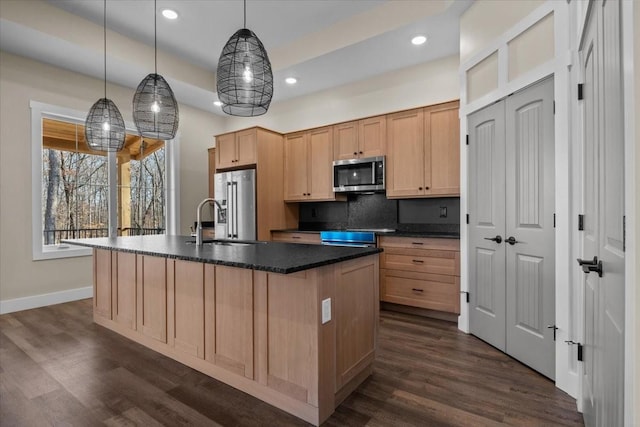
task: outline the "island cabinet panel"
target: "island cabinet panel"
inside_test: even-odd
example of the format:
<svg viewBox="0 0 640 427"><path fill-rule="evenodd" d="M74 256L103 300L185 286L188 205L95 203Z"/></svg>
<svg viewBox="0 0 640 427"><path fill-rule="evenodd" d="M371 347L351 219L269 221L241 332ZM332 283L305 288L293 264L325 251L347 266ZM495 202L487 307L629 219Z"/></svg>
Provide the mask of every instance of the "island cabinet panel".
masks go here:
<svg viewBox="0 0 640 427"><path fill-rule="evenodd" d="M136 287L137 283L136 278L136 255L132 253L118 252L112 252L113 274L113 320L131 329L136 329Z"/></svg>
<svg viewBox="0 0 640 427"><path fill-rule="evenodd" d="M373 293L371 287L378 283L379 268L378 263L364 262L360 259L345 262L335 272L335 314L338 327L336 337L336 378L335 391L339 390L373 361L375 355L379 309L378 295L377 288Z"/></svg>
<svg viewBox="0 0 640 427"><path fill-rule="evenodd" d="M285 275L268 274L266 299L267 303L266 315L267 333L267 386L296 399L310 404L314 406L318 406L317 373L318 360L317 325L318 308L316 302L316 288L313 283L309 284L306 271L297 274Z"/></svg>
<svg viewBox="0 0 640 427"><path fill-rule="evenodd" d="M138 255L138 275L139 281L138 285L137 318L139 329L143 334L166 344L167 340L167 283L166 258Z"/></svg>
<svg viewBox="0 0 640 427"><path fill-rule="evenodd" d="M112 319L112 265L111 250L94 249L94 254L93 258L94 266L94 294L93 303L95 315L108 319Z"/></svg>
<svg viewBox="0 0 640 427"><path fill-rule="evenodd" d="M253 279L252 270L222 266L215 266L215 303L214 307L215 317L215 335L213 361L218 366L249 378L253 379L254 375L253 362Z"/></svg>
<svg viewBox="0 0 640 427"><path fill-rule="evenodd" d="M202 263L178 260L168 260L168 265L174 268L168 268L169 278L169 294L168 298L169 304L169 341L176 349L203 359L205 354L204 333L204 308L205 304L204 293L204 267Z"/></svg>

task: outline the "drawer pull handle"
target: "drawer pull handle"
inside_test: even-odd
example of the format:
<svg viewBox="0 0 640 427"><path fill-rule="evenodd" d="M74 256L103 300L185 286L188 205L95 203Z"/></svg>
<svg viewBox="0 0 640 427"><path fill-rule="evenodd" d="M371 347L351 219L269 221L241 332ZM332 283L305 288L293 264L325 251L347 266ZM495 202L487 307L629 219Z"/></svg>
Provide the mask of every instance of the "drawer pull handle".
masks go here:
<svg viewBox="0 0 640 427"><path fill-rule="evenodd" d="M412 288L412 291L421 293L425 291L422 289L416 288Z"/></svg>
<svg viewBox="0 0 640 427"><path fill-rule="evenodd" d="M424 261L422 260L413 259L412 262L417 263L424 263Z"/></svg>
<svg viewBox="0 0 640 427"><path fill-rule="evenodd" d="M413 245L424 245L424 243L422 242L412 242Z"/></svg>
<svg viewBox="0 0 640 427"><path fill-rule="evenodd" d="M299 239L302 237L298 236L291 236L293 240L294 239Z"/></svg>

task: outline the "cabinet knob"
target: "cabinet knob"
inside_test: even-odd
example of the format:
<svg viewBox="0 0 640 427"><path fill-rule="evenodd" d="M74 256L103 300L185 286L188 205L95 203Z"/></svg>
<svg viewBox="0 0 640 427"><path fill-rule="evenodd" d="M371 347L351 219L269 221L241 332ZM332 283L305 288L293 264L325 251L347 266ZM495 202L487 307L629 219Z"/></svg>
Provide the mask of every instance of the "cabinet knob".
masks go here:
<svg viewBox="0 0 640 427"><path fill-rule="evenodd" d="M421 187L419 187L420 192L423 188Z"/></svg>
<svg viewBox="0 0 640 427"><path fill-rule="evenodd" d="M356 155L359 153L355 152L352 154Z"/></svg>
<svg viewBox="0 0 640 427"><path fill-rule="evenodd" d="M426 188L425 186L425 190L429 190L429 189L428 185Z"/></svg>
<svg viewBox="0 0 640 427"><path fill-rule="evenodd" d="M363 151L359 151L359 154L363 154Z"/></svg>

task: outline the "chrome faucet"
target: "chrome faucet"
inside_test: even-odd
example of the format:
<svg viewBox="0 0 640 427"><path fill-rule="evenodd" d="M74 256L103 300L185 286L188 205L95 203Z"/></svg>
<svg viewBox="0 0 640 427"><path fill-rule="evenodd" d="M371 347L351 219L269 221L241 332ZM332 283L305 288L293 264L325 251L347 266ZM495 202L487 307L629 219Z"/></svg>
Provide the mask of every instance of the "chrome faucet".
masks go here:
<svg viewBox="0 0 640 427"><path fill-rule="evenodd" d="M208 203L215 203L219 210L223 210L221 204L216 200L212 198L206 198L198 205L197 209L196 222L197 222L196 227L196 246L203 246L203 231L201 223L201 211L203 206Z"/></svg>

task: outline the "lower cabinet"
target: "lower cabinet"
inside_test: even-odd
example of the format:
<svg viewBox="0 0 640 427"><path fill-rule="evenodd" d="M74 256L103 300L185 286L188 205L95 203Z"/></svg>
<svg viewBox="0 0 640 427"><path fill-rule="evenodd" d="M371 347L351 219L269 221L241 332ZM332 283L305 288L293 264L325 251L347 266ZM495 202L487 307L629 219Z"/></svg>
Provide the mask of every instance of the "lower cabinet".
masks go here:
<svg viewBox="0 0 640 427"><path fill-rule="evenodd" d="M167 276L166 259L164 258L142 255L138 255L138 272L137 277L138 281L137 292L137 320L138 330L147 336L163 343L167 343Z"/></svg>
<svg viewBox="0 0 640 427"><path fill-rule="evenodd" d="M202 359L205 357L204 287L204 264L180 260L167 260L168 282L168 313L172 314L169 318L169 343L177 350L182 351Z"/></svg>
<svg viewBox="0 0 640 427"><path fill-rule="evenodd" d="M380 258L380 297L381 301L458 314L460 313L460 275L459 240L453 239L417 238L403 237L381 236L378 243L384 250Z"/></svg>

